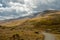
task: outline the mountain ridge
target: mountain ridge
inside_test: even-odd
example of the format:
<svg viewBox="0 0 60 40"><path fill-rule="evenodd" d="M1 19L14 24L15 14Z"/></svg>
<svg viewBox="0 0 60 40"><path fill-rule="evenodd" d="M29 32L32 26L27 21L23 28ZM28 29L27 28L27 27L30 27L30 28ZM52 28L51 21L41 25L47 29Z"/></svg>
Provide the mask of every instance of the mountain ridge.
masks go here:
<svg viewBox="0 0 60 40"><path fill-rule="evenodd" d="M9 25L14 26L16 25L17 26L25 23L25 21L34 20L40 20L46 18L44 19L49 19L49 15L52 15L51 19L52 18L53 20L53 15L59 14L58 15L60 14L60 11L56 10L45 10L45 11L33 14L33 16L28 16L20 18L14 19L5 20L0 22L0 25L5 26L6 25L11 26Z"/></svg>

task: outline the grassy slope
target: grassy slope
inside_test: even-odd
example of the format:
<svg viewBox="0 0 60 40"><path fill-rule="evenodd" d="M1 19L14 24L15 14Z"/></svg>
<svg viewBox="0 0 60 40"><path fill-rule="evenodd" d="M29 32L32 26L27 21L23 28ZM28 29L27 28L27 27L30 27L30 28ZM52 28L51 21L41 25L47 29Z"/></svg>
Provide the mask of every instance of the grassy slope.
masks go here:
<svg viewBox="0 0 60 40"><path fill-rule="evenodd" d="M40 30L44 30L48 32L55 33L60 33L60 12L45 12L48 13L43 16L38 16L34 18L29 19L25 20L27 19L19 20L15 20L1 24L3 26L0 26L0 32L1 30L0 34L3 35L2 37L3 38L5 36L2 34L5 34L6 37L12 37L12 35L17 34L19 34L21 37L22 38L26 40L30 39L31 40L32 40L40 39L41 35L43 38L43 36L40 32ZM51 30L48 30L49 29ZM39 36L38 37L38 35L39 35ZM34 36L35 36L35 37L34 38ZM27 37L27 38L26 39L26 37ZM35 39L35 38L36 38L37 39Z"/></svg>
<svg viewBox="0 0 60 40"><path fill-rule="evenodd" d="M35 18L31 18L33 19L28 20L24 23L22 23L22 26L26 27L30 27L38 29L42 29L47 31L52 31L50 32L57 33L55 32L60 33L60 12L49 12L49 13L44 15L43 17L38 16ZM47 12L46 11L46 13L47 13ZM48 29L49 29L50 30L48 30Z"/></svg>
<svg viewBox="0 0 60 40"><path fill-rule="evenodd" d="M15 20L1 24L2 26L7 27L20 27L18 26L22 27L20 26L25 27L31 28L30 27L38 29L51 29L49 30L53 32L56 31L54 32L58 32L59 31L60 33L60 11L51 11L53 12L49 11L45 11L43 15L45 16L40 16L38 15L37 17L29 19L20 19L22 20L18 19L20 20ZM52 30L53 30L53 31L52 31Z"/></svg>

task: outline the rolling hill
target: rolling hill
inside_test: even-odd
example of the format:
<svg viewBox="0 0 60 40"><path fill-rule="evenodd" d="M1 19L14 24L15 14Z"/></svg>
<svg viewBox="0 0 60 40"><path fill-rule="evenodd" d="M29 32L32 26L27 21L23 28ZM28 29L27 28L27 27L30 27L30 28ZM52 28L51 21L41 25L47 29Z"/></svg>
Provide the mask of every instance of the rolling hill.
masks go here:
<svg viewBox="0 0 60 40"><path fill-rule="evenodd" d="M48 32L56 34L59 34L60 36L60 11L52 10L45 10L47 11L37 13L37 14L31 17L28 17L28 16L21 19L20 18L16 19L5 20L0 22L0 40L16 40L14 39L21 40L44 40L44 35L40 32L43 31ZM59 36L59 38L60 38L60 37Z"/></svg>
<svg viewBox="0 0 60 40"><path fill-rule="evenodd" d="M26 20L27 22L28 20L28 24L32 22L29 21L36 22L40 22L41 24L42 21L47 24L48 24L48 20L49 21L53 23L54 22L59 22L60 18L60 11L54 10L48 10L41 12L40 12L32 15L35 15L33 16L29 17L31 16L23 17L21 20L20 18L7 20L1 21L0 20L0 25L5 26L17 26L21 24L27 24ZM43 23L42 22L42 24L43 24ZM56 23L56 24L57 24L58 23Z"/></svg>

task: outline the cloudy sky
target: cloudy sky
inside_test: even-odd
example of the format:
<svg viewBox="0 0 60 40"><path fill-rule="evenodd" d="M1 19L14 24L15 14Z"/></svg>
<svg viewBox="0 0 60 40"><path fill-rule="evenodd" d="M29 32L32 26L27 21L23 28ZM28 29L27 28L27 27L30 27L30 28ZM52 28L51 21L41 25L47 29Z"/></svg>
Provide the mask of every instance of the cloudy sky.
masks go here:
<svg viewBox="0 0 60 40"><path fill-rule="evenodd" d="M11 19L25 16L29 15L36 12L47 10L52 10L50 9L55 10L60 10L60 0L0 0L0 20Z"/></svg>

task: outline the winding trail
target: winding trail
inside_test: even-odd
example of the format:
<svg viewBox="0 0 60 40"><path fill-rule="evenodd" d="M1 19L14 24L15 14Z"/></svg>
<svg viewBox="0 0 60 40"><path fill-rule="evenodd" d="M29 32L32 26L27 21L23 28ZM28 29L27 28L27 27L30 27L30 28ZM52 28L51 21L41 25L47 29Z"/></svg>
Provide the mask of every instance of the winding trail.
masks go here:
<svg viewBox="0 0 60 40"><path fill-rule="evenodd" d="M45 38L44 40L56 40L54 35L49 33L43 32L41 33L44 34Z"/></svg>

